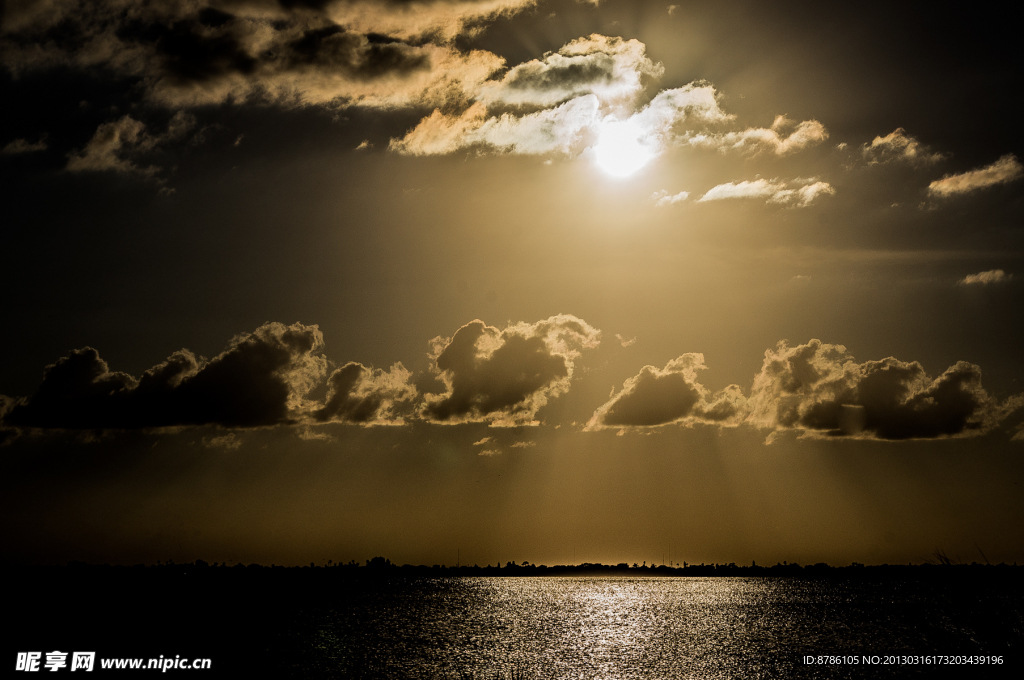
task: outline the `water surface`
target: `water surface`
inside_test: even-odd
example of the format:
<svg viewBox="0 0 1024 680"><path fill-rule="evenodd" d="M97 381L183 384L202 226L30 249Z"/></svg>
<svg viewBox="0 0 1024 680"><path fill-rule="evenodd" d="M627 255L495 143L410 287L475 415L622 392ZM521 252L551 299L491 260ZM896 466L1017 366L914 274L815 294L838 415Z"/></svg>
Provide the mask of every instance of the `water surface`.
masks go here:
<svg viewBox="0 0 1024 680"><path fill-rule="evenodd" d="M464 578L388 580L324 595L324 608L305 608L291 621L290 642L278 650L293 657L288 665L299 675L414 678L511 677L570 679L849 677L934 677L940 672L932 665L890 667L805 665L805 655L873 656L938 654L1004 656L1004 668L957 667L956 677L994 677L1021 654L1023 629L1021 590L965 583L888 581L884 582L832 581L789 578L579 578Z"/></svg>

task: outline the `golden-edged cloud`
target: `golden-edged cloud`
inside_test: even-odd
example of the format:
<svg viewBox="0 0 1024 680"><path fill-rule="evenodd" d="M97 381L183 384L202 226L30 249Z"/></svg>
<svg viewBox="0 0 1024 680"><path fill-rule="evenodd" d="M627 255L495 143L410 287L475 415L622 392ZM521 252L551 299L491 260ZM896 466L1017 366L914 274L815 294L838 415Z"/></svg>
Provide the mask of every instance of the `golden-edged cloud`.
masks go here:
<svg viewBox="0 0 1024 680"><path fill-rule="evenodd" d="M530 6L533 0L488 0L461 2L378 3L374 2L278 2L274 0L225 0L218 2L149 3L138 0L104 0L85 2L53 0L45 3L8 3L0 41L0 61L13 73L63 66L105 71L119 77L138 78L148 101L172 108L252 101L287 106L334 104L381 108L445 101L463 88L474 90L504 64L498 56L485 51L460 51L450 44L455 35L473 31L476 24Z"/></svg>
<svg viewBox="0 0 1024 680"><path fill-rule="evenodd" d="M583 133L591 128L599 118L599 102L594 95L576 98L556 107L521 116L506 113L496 117L487 117L485 107L480 101L458 116L447 116L436 110L401 139L391 139L390 150L409 155L434 155L451 153L461 148L472 147L489 148L494 151L517 154L544 154L557 153L568 154L581 145Z"/></svg>
<svg viewBox="0 0 1024 680"><path fill-rule="evenodd" d="M829 183L813 179L793 180L797 188L790 188L788 182L760 179L735 183L731 182L718 185L707 191L697 202L704 202L737 199L763 199L768 203L786 205L794 207L806 207L820 197L835 194L835 190Z"/></svg>
<svg viewBox="0 0 1024 680"><path fill-rule="evenodd" d="M662 92L640 110L623 118L611 112L619 107L608 104L592 93L576 97L554 107L522 115L507 112L491 116L484 102L477 102L460 114L443 114L438 108L401 139L393 139L389 148L400 153L415 155L444 154L469 146L500 153L577 155L590 146L600 146L602 133L611 129L628 130L634 142L650 150L652 155L683 138L683 132L676 128L685 122L704 123L725 121L731 118L718 107L716 92L710 85L693 83L684 87Z"/></svg>
<svg viewBox="0 0 1024 680"><path fill-rule="evenodd" d="M581 349L597 347L601 332L575 316L559 315L532 324L518 323L501 330L477 320L464 325L450 338L435 338L433 342L433 370L446 388L441 394L426 394L421 414L429 421L440 423L486 422L496 426L537 425L537 411L551 399L569 390L575 362Z"/></svg>
<svg viewBox="0 0 1024 680"><path fill-rule="evenodd" d="M411 383L411 374L400 362L395 364L387 371L368 367L356 362L349 362L332 373L328 379L328 391L325 404L313 412L313 419L318 423L339 422L366 425L400 425L405 423L403 416L410 413L410 405L417 395L416 389Z"/></svg>
<svg viewBox="0 0 1024 680"><path fill-rule="evenodd" d="M939 180L931 182L928 188L929 194L938 197L948 197L968 193L993 186L1010 182L1018 179L1024 175L1024 167L1013 154L1006 154L988 166L958 174L948 175Z"/></svg>
<svg viewBox="0 0 1024 680"><path fill-rule="evenodd" d="M484 25L533 5L534 0L439 0L409 3L350 0L198 0L176 3L149 3L142 0L9 2L0 34L0 61L13 74L56 67L70 67L132 80L149 103L172 109L247 103L286 107L319 106L388 109L415 107L434 110L405 135L391 140L390 150L409 155L448 154L468 147L491 153L578 156L590 148L601 166L614 174L629 174L669 147L688 144L747 152L765 149L782 156L821 142L829 135L819 121L794 122L780 115L771 128L725 129L735 118L721 109L715 88L702 80L659 92L643 105L645 88L665 73L639 40L594 34L570 41L558 50L508 68L503 58L489 51L461 49L454 38L475 33ZM157 169L136 163L130 156L146 149L150 139L142 122L128 116L102 124L86 148L70 157L69 170L113 170L153 175Z"/></svg>
<svg viewBox="0 0 1024 680"><path fill-rule="evenodd" d="M88 347L73 351L46 368L40 389L31 398L19 400L3 416L4 425L25 428L52 429L139 429L202 425L218 425L226 427L254 427L294 423L306 417L313 405L305 396L324 379L328 363L321 353L323 338L317 326L270 324L234 338L222 353L208 361L183 348L138 377L111 370L95 349Z"/></svg>
<svg viewBox="0 0 1024 680"><path fill-rule="evenodd" d="M705 368L703 354L684 354L660 369L649 365L625 382L622 389L596 410L586 430L654 428L669 425L749 426L773 431L768 441L787 431L799 432L800 436L888 440L932 439L977 436L991 431L1011 413L1024 405L1024 394L999 402L982 387L980 367L960 361L935 378L929 376L918 362L906 362L893 358L857 363L843 346L813 341L792 347L784 341L766 352L761 370L754 378L748 396L735 384L713 393L697 381L697 372Z"/></svg>
<svg viewBox="0 0 1024 680"><path fill-rule="evenodd" d="M539 412L551 399L569 392L581 351L599 346L601 332L577 317L563 314L532 323L519 322L500 329L475 320L459 328L453 336L433 339L430 371L418 380L399 362L386 371L350 361L328 375L329 360L323 355L323 337L316 325L270 323L232 339L225 350L208 361L183 348L137 377L113 370L91 346L72 351L45 369L42 385L31 398L0 397L0 443L11 442L21 431L146 430L207 426L236 430L274 426L298 426L302 440L330 438L318 428L332 423L365 426L404 425L414 421L441 424L483 423L498 427L539 425ZM593 412L585 431L647 429L669 426L753 427L773 432L768 439L793 431L804 437L904 440L967 437L988 433L1024 404L1024 394L1000 401L983 389L980 367L961 360L934 378L917 362L889 358L859 363L841 346L814 340L794 347L783 341L767 352L747 394L736 384L714 392L700 383L698 373L706 368L702 353L685 353L661 367L645 366ZM490 437L474 442L491 454L501 451ZM234 448L237 438L212 438L209 445ZM322 401L309 395L326 387Z"/></svg>
<svg viewBox="0 0 1024 680"><path fill-rule="evenodd" d="M1003 269L995 269L968 275L958 282L962 285L985 285L1001 283L1010 280L1013 276L1007 274Z"/></svg>
<svg viewBox="0 0 1024 680"><path fill-rule="evenodd" d="M508 70L501 79L486 82L481 87L476 99L490 105L498 103L519 106L551 107L576 97L591 94L604 104L630 104L643 90L643 78L659 78L665 69L647 58L645 45L638 41L594 34L570 42L558 51L518 65Z"/></svg>
<svg viewBox="0 0 1024 680"><path fill-rule="evenodd" d="M179 140L187 135L195 125L195 117L183 111L178 111L170 121L166 133L154 135L148 133L145 124L127 115L113 121L101 124L83 149L69 154L66 169L72 172L110 171L151 176L160 171L156 166L140 166L135 163L138 157L167 143Z"/></svg>
<svg viewBox="0 0 1024 680"><path fill-rule="evenodd" d="M865 160L871 165L895 162L904 162L917 165L933 164L944 159L944 155L932 151L913 137L907 134L903 128L898 128L885 136L876 136L871 143L862 145L862 154Z"/></svg>
<svg viewBox="0 0 1024 680"><path fill-rule="evenodd" d="M431 376L426 376L421 394L410 371L397 362L386 371L350 361L327 375L329 362L323 353L323 336L316 325L270 323L233 338L225 351L208 361L183 348L137 378L111 369L92 347L75 350L46 368L42 385L32 397L18 399L0 395L0 429L6 442L18 430L140 430L210 425L226 428L246 428L286 425L303 426L302 439L321 438L311 427L337 423L367 426L402 425L412 420L446 423L486 422L498 426L537 425L537 413L550 399L568 391L580 350L598 346L601 332L572 315L558 315L533 323L517 323L500 330L475 320L459 329L452 338L434 338ZM317 388L327 387L323 401L308 396Z"/></svg>
<svg viewBox="0 0 1024 680"><path fill-rule="evenodd" d="M784 340L773 350L767 350L761 372L755 377L748 402L750 424L777 431L795 430L814 436L852 437L891 440L963 437L985 434L1023 403L1019 396L1000 403L982 388L980 367L961 360L937 377L930 377L918 362L901 361L893 357L858 364L843 346L812 341L791 348Z"/></svg>
<svg viewBox="0 0 1024 680"><path fill-rule="evenodd" d="M724 151L739 151L756 152L766 150L781 156L795 152L819 144L828 138L828 133L823 124L815 120L802 121L798 123L782 115L776 117L771 128L748 128L744 130L719 133L697 133L690 136L687 141L690 145Z"/></svg>
<svg viewBox="0 0 1024 680"><path fill-rule="evenodd" d="M649 365L642 368L639 374L626 380L621 390L596 410L585 429L589 431L611 428L641 428L675 424L687 426L699 423L713 423L723 425L734 425L742 421L746 411L745 399L739 386L733 385L713 394L697 381L697 371L706 369L703 354L689 353L672 360L662 369Z"/></svg>
<svg viewBox="0 0 1024 680"><path fill-rule="evenodd" d="M647 83L661 76L664 68L648 59L642 42L594 34L568 43L559 51L514 67L498 79L486 81L472 94L473 102L459 110L436 109L403 137L392 139L390 149L408 155L447 154L467 147L493 153L578 155L591 148L601 166L611 168L622 162L623 147L631 147L640 165L672 146L688 145L746 152L765 150L781 156L813 146L829 137L824 125L814 120L796 122L779 115L770 129L752 128L736 131L719 129L736 119L720 107L718 91L704 80L661 91L642 106L639 98ZM616 158L602 161L601 154L611 152Z"/></svg>

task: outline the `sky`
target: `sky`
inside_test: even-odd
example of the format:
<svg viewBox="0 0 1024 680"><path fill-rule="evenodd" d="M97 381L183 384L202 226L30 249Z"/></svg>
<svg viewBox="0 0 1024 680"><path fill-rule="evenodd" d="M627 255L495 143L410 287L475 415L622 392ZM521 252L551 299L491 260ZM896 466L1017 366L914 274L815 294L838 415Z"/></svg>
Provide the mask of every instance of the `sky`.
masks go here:
<svg viewBox="0 0 1024 680"><path fill-rule="evenodd" d="M1011 24L993 2L953 15L927 4L691 3L552 0L100 0L7 0L0 25L0 181L5 289L0 340L0 559L21 563L193 561L292 564L361 561L380 554L399 564L582 563L922 563L940 552L962 562L1024 562L1024 160L1018 98L1024 73Z"/></svg>

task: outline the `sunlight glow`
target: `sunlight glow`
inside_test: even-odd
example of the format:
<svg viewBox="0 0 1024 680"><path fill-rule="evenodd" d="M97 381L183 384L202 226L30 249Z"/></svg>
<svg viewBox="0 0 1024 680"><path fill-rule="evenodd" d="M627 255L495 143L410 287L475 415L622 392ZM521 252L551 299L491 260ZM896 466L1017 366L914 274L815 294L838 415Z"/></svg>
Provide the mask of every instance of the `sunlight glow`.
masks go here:
<svg viewBox="0 0 1024 680"><path fill-rule="evenodd" d="M603 124L598 140L593 149L597 165L607 173L617 177L625 177L632 174L644 166L657 154L640 139L644 132L634 121L614 121Z"/></svg>

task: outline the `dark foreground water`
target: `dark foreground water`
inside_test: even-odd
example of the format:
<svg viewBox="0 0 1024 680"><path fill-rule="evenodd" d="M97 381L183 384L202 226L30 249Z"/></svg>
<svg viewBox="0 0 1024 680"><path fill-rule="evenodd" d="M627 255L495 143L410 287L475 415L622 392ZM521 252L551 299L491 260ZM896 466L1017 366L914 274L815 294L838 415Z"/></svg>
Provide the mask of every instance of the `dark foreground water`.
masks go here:
<svg viewBox="0 0 1024 680"><path fill-rule="evenodd" d="M99 657L160 655L211 658L210 671L169 670L172 675L195 677L354 678L522 678L581 679L734 678L1019 677L1024 654L1024 586L1014 579L820 580L793 578L531 578L525 577L349 579L241 577L233 576L161 579L129 576L98 582L84 575L58 583L51 578L37 583L39 607L8 609L7 619L18 626L5 642L13 669L16 651L95 650ZM160 671L139 672L152 678ZM124 678L126 671L108 671Z"/></svg>

